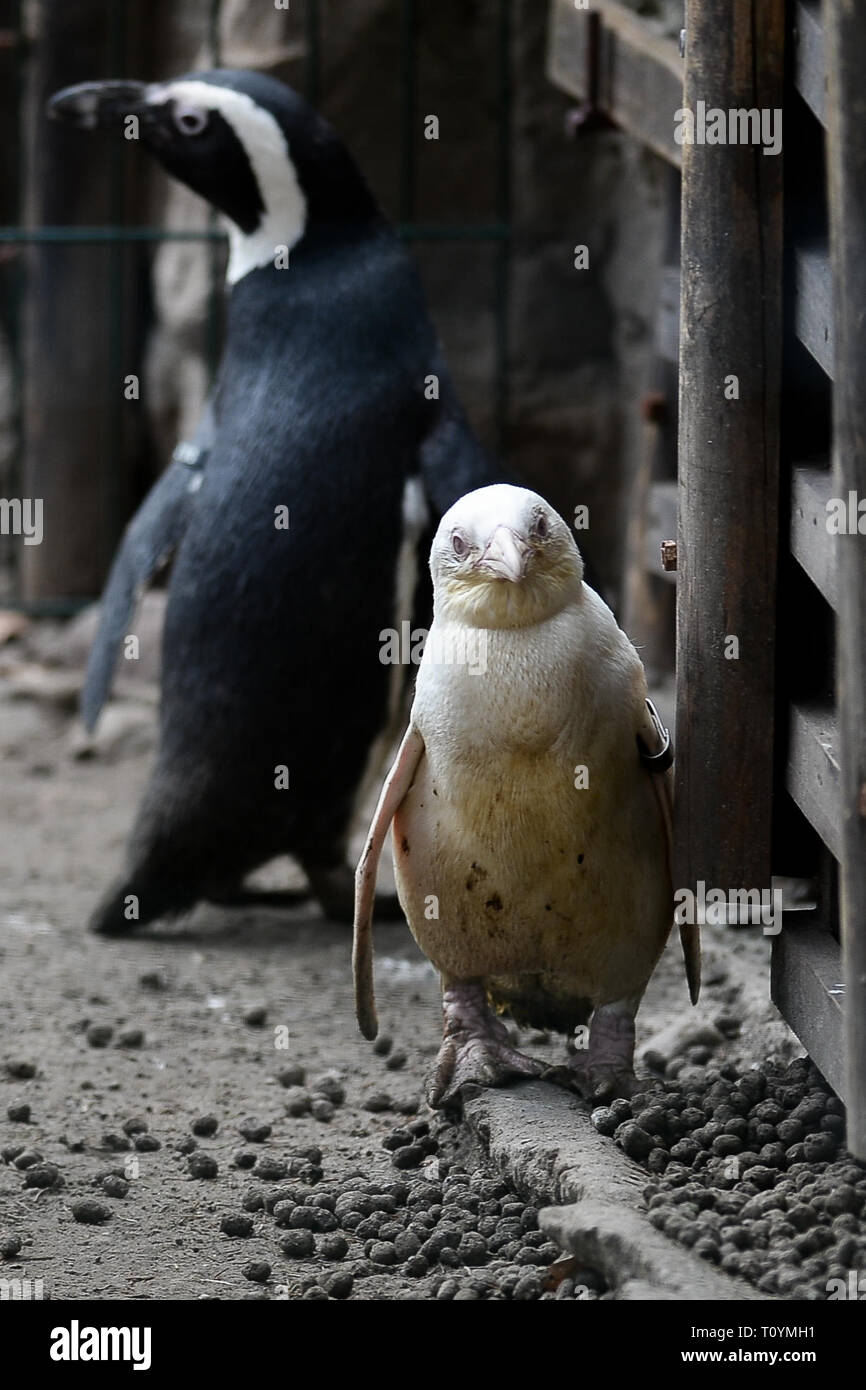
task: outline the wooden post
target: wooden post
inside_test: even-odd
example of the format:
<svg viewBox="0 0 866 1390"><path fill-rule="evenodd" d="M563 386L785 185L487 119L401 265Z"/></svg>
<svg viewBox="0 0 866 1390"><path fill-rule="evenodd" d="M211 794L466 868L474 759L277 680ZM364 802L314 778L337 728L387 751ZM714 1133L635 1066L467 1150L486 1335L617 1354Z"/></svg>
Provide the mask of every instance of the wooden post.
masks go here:
<svg viewBox="0 0 866 1390"><path fill-rule="evenodd" d="M650 680L671 676L675 662L675 575L668 576L662 567L661 544L676 537L677 412L680 257L680 174L674 165L665 167L666 228L655 329L655 355L642 405L644 421L643 446L630 490L628 531L624 574L623 627L639 650ZM661 508L662 490L673 498L669 522L666 508Z"/></svg>
<svg viewBox="0 0 866 1390"><path fill-rule="evenodd" d="M782 156L745 143L699 143L683 144L677 627L677 743L676 882L678 886L769 888L773 775L773 681L778 502L782 255ZM783 106L784 0L687 0L684 108L699 116L698 108L778 110Z"/></svg>
<svg viewBox="0 0 866 1390"><path fill-rule="evenodd" d="M124 398L124 377L140 371L142 251L137 247L59 243L26 247L20 257L27 269L22 307L22 496L43 501L43 543L20 548L21 597L32 604L97 597L120 531L135 502L135 469L140 460L144 431L143 404ZM132 162L145 156L123 144L120 132L110 136L78 131L47 119L44 104L53 90L76 81L124 74L112 70L135 45L133 31L145 16L110 32L126 15L125 6L114 12L98 0L80 0L75 5L51 4L28 11L33 25L24 72L23 131L23 215L26 226L116 223L141 196L141 186L128 197ZM135 63L148 63L139 43Z"/></svg>
<svg viewBox="0 0 866 1390"><path fill-rule="evenodd" d="M847 499L853 491L859 500L866 498L866 315L866 93L862 84L866 56L866 12L852 0L829 0L825 7L828 72L828 156L835 347L833 479L835 497ZM847 1147L861 1159L866 1158L866 537L856 532L837 536L837 696L841 802L841 921L845 990L846 1086L849 1109Z"/></svg>

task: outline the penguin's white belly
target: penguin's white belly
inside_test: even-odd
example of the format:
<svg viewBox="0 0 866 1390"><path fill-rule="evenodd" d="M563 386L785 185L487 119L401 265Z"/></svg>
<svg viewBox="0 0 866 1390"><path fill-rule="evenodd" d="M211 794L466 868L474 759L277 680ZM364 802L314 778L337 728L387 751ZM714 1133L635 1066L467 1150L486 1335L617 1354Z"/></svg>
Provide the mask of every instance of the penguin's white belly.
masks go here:
<svg viewBox="0 0 866 1390"><path fill-rule="evenodd" d="M672 917L672 898L660 817L649 778L637 760L615 772L603 749L595 748L589 788L575 788L575 765L559 746L527 751L488 748L476 758L439 757L429 749L394 820L394 858L399 897L418 945L446 978L487 978L500 999L520 994L522 979L530 993L550 991L562 1000L585 1000L593 1007L642 992L667 937Z"/></svg>

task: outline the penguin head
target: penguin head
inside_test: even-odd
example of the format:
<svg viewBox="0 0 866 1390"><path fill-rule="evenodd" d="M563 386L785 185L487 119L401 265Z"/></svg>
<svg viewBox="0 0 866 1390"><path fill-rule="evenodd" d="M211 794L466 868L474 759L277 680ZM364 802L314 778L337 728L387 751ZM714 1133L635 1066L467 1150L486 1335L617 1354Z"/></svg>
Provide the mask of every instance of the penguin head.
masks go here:
<svg viewBox="0 0 866 1390"><path fill-rule="evenodd" d="M571 532L560 516L538 493L506 484L496 484L465 494L443 516L432 545L430 563L437 614L473 626L496 627L525 626L549 618L582 596L583 563Z"/></svg>
<svg viewBox="0 0 866 1390"><path fill-rule="evenodd" d="M107 126L121 127L127 138L139 139L169 172L199 194L227 218L230 241L228 280L232 285L252 269L274 264L279 248L293 249L307 234L343 235L382 217L359 171L332 128L293 90L268 75L245 70L219 69L152 84L128 81L93 82L65 88L49 99L48 115L86 129Z"/></svg>

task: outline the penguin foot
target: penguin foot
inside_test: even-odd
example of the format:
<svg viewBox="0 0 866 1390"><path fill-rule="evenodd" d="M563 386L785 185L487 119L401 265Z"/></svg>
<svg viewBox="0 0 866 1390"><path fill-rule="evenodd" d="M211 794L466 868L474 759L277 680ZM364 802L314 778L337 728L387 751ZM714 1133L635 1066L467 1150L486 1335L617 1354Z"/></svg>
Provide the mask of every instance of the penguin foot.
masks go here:
<svg viewBox="0 0 866 1390"><path fill-rule="evenodd" d="M629 1097L639 1088L633 1069L635 1034L634 1015L618 1004L598 1008L592 1018L588 1050L576 1052L564 1066L551 1068L544 1074L546 1079L575 1090L587 1100L600 1104L606 1103L619 1096Z"/></svg>
<svg viewBox="0 0 866 1390"><path fill-rule="evenodd" d="M511 1045L507 1029L488 1009L485 987L479 982L464 982L447 986L443 995L444 1038L427 1086L427 1101L432 1108L442 1108L455 1100L462 1087L470 1083L486 1087L503 1085L516 1078L539 1076L544 1069L540 1063L522 1054Z"/></svg>
<svg viewBox="0 0 866 1390"><path fill-rule="evenodd" d="M118 880L106 893L93 911L88 922L88 927L91 932L102 937L120 937L132 934L140 924L137 897L131 891L125 880Z"/></svg>

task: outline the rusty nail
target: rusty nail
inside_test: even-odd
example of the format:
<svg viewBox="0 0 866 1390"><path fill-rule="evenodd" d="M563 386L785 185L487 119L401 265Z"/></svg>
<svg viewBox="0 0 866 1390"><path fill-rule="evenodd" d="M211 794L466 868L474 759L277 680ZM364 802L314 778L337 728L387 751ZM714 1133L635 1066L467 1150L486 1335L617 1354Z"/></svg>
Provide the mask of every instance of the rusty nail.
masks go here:
<svg viewBox="0 0 866 1390"><path fill-rule="evenodd" d="M667 540L662 542L660 547L662 568L668 572L677 570L677 542L674 540Z"/></svg>
<svg viewBox="0 0 866 1390"><path fill-rule="evenodd" d="M588 131L611 126L612 122L599 107L601 32L601 16L597 10L587 12L587 38L585 83L586 95L584 102L569 111L566 116L566 133L573 137Z"/></svg>

